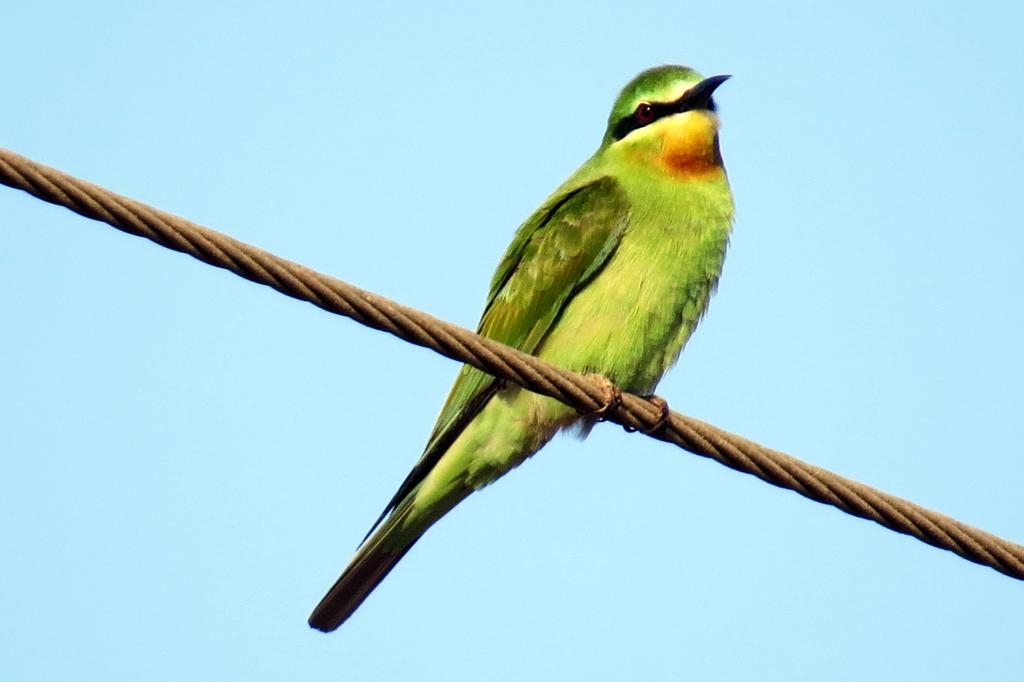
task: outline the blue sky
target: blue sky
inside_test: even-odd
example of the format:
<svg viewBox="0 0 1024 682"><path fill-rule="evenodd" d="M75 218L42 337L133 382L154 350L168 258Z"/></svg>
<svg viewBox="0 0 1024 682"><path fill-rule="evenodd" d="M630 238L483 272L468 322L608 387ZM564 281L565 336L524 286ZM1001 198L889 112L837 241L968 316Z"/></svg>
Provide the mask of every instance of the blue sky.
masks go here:
<svg viewBox="0 0 1024 682"><path fill-rule="evenodd" d="M1024 171L1021 10L1017 4L858 3L856 8L813 3L611 3L356 7L181 3L168 10L116 3L22 3L4 9L6 62L0 145L465 326L475 325L491 273L517 224L598 145L613 96L637 71L667 61L734 76L716 95L724 123L721 145L736 196L737 222L720 289L702 326L659 391L674 408L1018 541L1024 540L1021 388L1024 384L1020 180ZM445 359L11 190L0 189L0 302L6 318L0 341L0 584L0 679L701 680L1020 679L1024 584L617 427L599 426L584 444L566 437L438 523L343 629L327 637L307 629L305 619L417 457L457 367Z"/></svg>

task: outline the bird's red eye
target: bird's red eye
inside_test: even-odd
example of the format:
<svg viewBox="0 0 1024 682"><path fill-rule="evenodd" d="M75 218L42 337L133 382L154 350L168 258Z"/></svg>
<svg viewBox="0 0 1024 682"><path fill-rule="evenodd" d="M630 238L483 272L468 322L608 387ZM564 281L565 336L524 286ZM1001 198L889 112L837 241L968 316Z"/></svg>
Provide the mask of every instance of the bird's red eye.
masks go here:
<svg viewBox="0 0 1024 682"><path fill-rule="evenodd" d="M644 125L651 123L655 119L655 114L653 106L647 102L642 102L636 107L635 116L638 122Z"/></svg>

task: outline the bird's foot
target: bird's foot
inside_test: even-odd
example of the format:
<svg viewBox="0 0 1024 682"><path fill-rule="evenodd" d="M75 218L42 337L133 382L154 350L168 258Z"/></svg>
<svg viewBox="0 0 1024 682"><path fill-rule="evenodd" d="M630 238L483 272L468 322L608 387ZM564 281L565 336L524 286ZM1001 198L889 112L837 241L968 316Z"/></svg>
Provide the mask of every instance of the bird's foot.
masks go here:
<svg viewBox="0 0 1024 682"><path fill-rule="evenodd" d="M654 394L649 394L642 397L660 410L660 415L656 423L647 429L637 429L626 426L622 427L628 432L634 432L639 431L646 435L651 435L662 432L668 423L670 411L669 406L666 400L659 396Z"/></svg>
<svg viewBox="0 0 1024 682"><path fill-rule="evenodd" d="M621 390L606 377L600 374L592 373L585 374L597 383L602 395L600 407L590 413L590 416L596 417L600 420L606 420L609 413L617 409L621 404Z"/></svg>

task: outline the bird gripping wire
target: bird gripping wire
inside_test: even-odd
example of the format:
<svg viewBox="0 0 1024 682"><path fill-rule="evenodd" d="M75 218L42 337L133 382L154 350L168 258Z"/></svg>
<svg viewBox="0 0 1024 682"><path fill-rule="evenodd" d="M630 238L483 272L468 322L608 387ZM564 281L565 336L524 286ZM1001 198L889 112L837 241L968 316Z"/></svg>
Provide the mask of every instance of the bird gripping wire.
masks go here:
<svg viewBox="0 0 1024 682"><path fill-rule="evenodd" d="M660 404L623 391L619 400L609 404L606 385L596 378L564 370L468 330L358 288L224 235L30 160L0 148L0 182L87 217L193 257L327 310L465 363L533 391L550 396L584 413L601 412L603 418L686 450L853 515L864 518L1020 580L1024 580L1024 547L913 503L755 443L701 421L672 411L666 417Z"/></svg>

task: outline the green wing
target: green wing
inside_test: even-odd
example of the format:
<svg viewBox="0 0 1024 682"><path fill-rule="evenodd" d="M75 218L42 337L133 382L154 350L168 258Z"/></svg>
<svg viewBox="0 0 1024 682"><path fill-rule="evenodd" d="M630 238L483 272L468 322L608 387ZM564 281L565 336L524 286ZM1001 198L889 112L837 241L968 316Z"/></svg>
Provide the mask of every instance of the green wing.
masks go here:
<svg viewBox="0 0 1024 682"><path fill-rule="evenodd" d="M478 333L528 353L534 353L569 300L588 283L607 261L619 242L628 220L629 203L614 178L604 177L580 187L568 189L549 198L519 229L496 271ZM500 387L500 382L492 376L466 364L460 372L439 417L423 454L383 513L381 520L426 476L458 435Z"/></svg>

